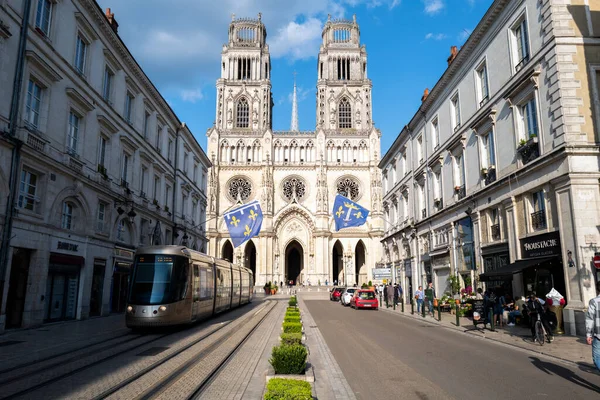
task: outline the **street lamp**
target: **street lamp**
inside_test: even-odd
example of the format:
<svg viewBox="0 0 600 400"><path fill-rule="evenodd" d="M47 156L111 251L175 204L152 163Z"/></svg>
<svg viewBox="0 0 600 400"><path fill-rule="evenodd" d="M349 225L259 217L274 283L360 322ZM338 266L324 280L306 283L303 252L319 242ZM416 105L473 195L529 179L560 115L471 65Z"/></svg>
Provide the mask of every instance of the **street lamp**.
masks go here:
<svg viewBox="0 0 600 400"><path fill-rule="evenodd" d="M137 215L134 210L134 202L130 200L120 201L116 200L113 207L117 208L117 214L122 215L125 211L126 210L121 207L122 204L126 209L129 205L130 206L130 210L126 214L128 218L129 223L132 224L134 223L134 220Z"/></svg>

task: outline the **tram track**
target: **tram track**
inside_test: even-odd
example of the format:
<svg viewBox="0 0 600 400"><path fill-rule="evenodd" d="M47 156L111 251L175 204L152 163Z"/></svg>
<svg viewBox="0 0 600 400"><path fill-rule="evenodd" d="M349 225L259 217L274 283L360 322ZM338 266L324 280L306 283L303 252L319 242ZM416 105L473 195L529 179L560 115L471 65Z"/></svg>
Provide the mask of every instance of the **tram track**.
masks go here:
<svg viewBox="0 0 600 400"><path fill-rule="evenodd" d="M202 348L184 355L184 350L188 350L201 343L200 342L193 344L170 356L159 361L117 386L99 396L95 397L94 400L132 398L138 400L146 400L160 398L165 396L170 399L175 398L171 388L176 385L199 365L203 363L223 346L228 340L236 340L233 350L228 350L225 359L229 359L270 313L276 306L277 302L269 301L264 306L232 328L233 332L228 335L226 331L222 336L214 338L213 342L204 344ZM221 361L217 362L217 367L211 369L205 373L199 384L195 384L192 393L186 398L191 398L207 384L211 378L219 372L219 364L224 363L223 357L219 357ZM158 380L154 379L156 375L161 373L160 367L172 369ZM176 360L177 356L183 356L184 360ZM241 340L237 337L243 331ZM169 361L174 365L168 366ZM249 332L245 332L250 325ZM138 388L145 388L141 392Z"/></svg>

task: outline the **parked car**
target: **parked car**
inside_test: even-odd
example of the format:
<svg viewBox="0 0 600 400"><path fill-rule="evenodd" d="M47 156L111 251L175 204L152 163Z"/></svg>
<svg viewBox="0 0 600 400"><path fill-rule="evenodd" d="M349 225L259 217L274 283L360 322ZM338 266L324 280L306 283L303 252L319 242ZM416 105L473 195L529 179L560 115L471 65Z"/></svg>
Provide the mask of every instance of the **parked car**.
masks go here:
<svg viewBox="0 0 600 400"><path fill-rule="evenodd" d="M330 296L330 300L333 301L339 301L344 288L340 287L334 287L331 291Z"/></svg>
<svg viewBox="0 0 600 400"><path fill-rule="evenodd" d="M343 292L340 298L340 301L343 306L347 306L350 305L350 301L354 293L358 289L354 288L346 288Z"/></svg>
<svg viewBox="0 0 600 400"><path fill-rule="evenodd" d="M356 290L350 301L350 306L355 309L364 308L369 308L377 310L379 306L379 302L375 293L373 290Z"/></svg>

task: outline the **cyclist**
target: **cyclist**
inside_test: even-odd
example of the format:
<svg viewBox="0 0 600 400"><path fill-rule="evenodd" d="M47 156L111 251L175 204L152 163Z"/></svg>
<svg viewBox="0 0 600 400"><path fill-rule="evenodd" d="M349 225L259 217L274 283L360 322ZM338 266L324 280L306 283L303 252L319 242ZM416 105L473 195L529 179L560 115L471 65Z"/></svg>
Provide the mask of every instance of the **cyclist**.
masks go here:
<svg viewBox="0 0 600 400"><path fill-rule="evenodd" d="M535 291L529 293L529 298L525 305L526 311L528 313L530 325L532 335L532 339L535 343L536 339L535 328L535 324L537 320L537 315L539 314L541 322L546 332L547 338L550 343L553 339L552 331L545 314L543 306L540 299L537 296Z"/></svg>

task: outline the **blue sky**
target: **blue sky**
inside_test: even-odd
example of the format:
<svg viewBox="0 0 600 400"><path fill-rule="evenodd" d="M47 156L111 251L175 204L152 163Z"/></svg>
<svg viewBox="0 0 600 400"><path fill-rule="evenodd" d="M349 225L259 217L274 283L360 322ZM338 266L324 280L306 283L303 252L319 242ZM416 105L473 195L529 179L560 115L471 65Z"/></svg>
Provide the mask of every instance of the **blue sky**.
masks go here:
<svg viewBox="0 0 600 400"><path fill-rule="evenodd" d="M111 7L119 24L119 34L142 67L182 120L186 122L202 146L206 145L206 129L212 126L215 116L215 81L219 77L220 53L227 36L231 15L255 17L260 11L267 30L272 62L272 81L274 101L273 124L275 130L289 130L291 117L291 94L293 87L293 71L297 71L297 81L299 97L299 125L301 130L313 130L315 126L316 57L318 53L322 27L328 16L350 18L355 13L361 30L361 40L368 52L368 74L373 83L373 119L382 133L382 154L388 149L401 129L417 111L424 89L433 87L447 66L446 60L452 45L462 46L493 0L221 0L217 1L199 0L98 0L103 9Z"/></svg>

